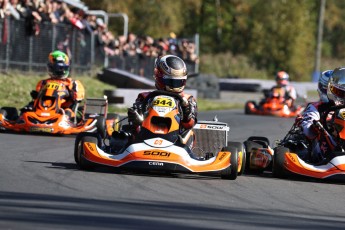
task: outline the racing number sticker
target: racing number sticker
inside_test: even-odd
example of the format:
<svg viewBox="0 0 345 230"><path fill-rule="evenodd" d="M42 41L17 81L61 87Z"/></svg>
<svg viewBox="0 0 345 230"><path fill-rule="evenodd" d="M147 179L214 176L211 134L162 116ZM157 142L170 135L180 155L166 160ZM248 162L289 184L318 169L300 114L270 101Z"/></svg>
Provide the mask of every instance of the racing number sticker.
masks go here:
<svg viewBox="0 0 345 230"><path fill-rule="evenodd" d="M57 89L55 90L59 89L60 85L59 83L55 82L50 82L46 84L45 88L48 89L54 89L52 90Z"/></svg>
<svg viewBox="0 0 345 230"><path fill-rule="evenodd" d="M174 101L170 98L155 98L155 100L153 102L153 106L169 107L170 108L174 107L175 105Z"/></svg>

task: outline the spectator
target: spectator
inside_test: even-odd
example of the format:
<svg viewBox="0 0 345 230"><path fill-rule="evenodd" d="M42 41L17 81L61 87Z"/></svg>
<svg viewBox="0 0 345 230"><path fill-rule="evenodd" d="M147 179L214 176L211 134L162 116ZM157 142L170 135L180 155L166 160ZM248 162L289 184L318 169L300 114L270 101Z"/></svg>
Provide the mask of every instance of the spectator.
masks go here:
<svg viewBox="0 0 345 230"><path fill-rule="evenodd" d="M20 15L18 11L10 4L9 0L0 0L0 18L4 18L8 16L9 16L17 20L20 19Z"/></svg>

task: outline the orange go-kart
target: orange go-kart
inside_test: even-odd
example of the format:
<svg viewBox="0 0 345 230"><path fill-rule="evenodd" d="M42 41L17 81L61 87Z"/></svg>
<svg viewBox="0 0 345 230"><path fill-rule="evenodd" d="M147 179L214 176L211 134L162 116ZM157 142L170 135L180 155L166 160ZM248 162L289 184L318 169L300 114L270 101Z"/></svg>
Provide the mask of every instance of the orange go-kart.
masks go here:
<svg viewBox="0 0 345 230"><path fill-rule="evenodd" d="M224 179L229 179L233 180L244 171L246 157L242 142L231 142L227 141L229 128L226 123L215 121L199 121L192 130L182 130L180 123L182 115L180 106L183 102L182 97L177 94L164 91L153 91L147 97L144 102L143 108L146 108L142 125L133 131L131 123L121 126L121 131L115 133L111 136L102 139L98 134L82 133L76 136L74 157L79 168L87 170L91 169L97 166L109 166L120 169L143 170L146 172L155 171L170 173L191 173L209 175L217 175Z"/></svg>
<svg viewBox="0 0 345 230"><path fill-rule="evenodd" d="M328 179L345 180L345 131L345 106L334 106L328 110L334 112L333 127L337 133L337 141L329 134L330 132L329 128L322 126L320 122L314 122L315 127L319 128L321 137L320 142L328 143L338 143L335 148L330 148L324 160L316 162L313 158L311 153L312 143L305 138L299 125L295 122L290 130L283 140L279 141L273 151L258 138L249 138L245 143L246 149L252 157L249 160L250 169L258 171L262 171L268 169L272 169L272 173L274 177L281 178L300 176L319 179Z"/></svg>
<svg viewBox="0 0 345 230"><path fill-rule="evenodd" d="M106 132L111 133L114 128L116 129L115 125L119 117L115 114L107 114L108 103L106 98L98 99L87 99L83 107L78 108L79 106L79 102L72 110L68 109L68 112L60 106L65 100L65 98L69 97L69 92L64 85L56 81L49 81L38 93L31 110L23 111L19 116L17 108L11 107L2 107L0 110L0 130L19 132L39 133L62 134L76 134L82 132L92 132L99 131L104 137ZM79 118L75 115L79 112Z"/></svg>
<svg viewBox="0 0 345 230"><path fill-rule="evenodd" d="M265 96L265 98L258 104L254 101L247 101L245 104L245 114L268 115L272 116L285 117L295 117L300 114L301 114L304 109L304 107L299 105L295 106L289 105L285 103L285 98L281 96L283 92L278 92L283 89L275 88L277 89L274 89L271 95L266 91L264 92Z"/></svg>

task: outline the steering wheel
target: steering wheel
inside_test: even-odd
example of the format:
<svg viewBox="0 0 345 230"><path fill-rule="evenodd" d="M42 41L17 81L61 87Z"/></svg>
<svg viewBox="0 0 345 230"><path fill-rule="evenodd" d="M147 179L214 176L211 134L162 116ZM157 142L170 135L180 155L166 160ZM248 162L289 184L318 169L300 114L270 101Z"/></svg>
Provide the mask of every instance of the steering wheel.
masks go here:
<svg viewBox="0 0 345 230"><path fill-rule="evenodd" d="M322 124L326 124L327 116L329 113L329 112L333 111L336 112L337 110L344 109L345 107L345 105L340 105L336 106L332 106L328 108L325 110L323 115L320 120L322 121ZM324 126L326 127L323 127L328 131L326 132L331 132L331 131L327 125Z"/></svg>

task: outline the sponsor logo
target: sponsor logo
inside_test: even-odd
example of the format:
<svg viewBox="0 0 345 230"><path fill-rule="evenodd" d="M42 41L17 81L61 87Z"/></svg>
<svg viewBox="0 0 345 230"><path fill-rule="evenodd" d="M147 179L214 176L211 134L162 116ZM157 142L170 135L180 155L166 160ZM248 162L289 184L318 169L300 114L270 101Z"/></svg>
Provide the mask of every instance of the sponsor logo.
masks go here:
<svg viewBox="0 0 345 230"><path fill-rule="evenodd" d="M201 129L205 129L218 130L225 130L229 127L226 126L216 125L200 124L199 128Z"/></svg>
<svg viewBox="0 0 345 230"><path fill-rule="evenodd" d="M89 142L86 143L88 147L91 151L95 151L94 150L92 146Z"/></svg>
<svg viewBox="0 0 345 230"><path fill-rule="evenodd" d="M293 161L295 164L296 162L296 161L294 157L292 155L288 154L288 156L292 162ZM286 164L286 160L284 163Z"/></svg>
<svg viewBox="0 0 345 230"><path fill-rule="evenodd" d="M164 166L164 163L160 162L149 162L147 163L151 166Z"/></svg>
<svg viewBox="0 0 345 230"><path fill-rule="evenodd" d="M44 132L49 133L53 132L53 128L49 128L37 127L31 127L30 130L32 132Z"/></svg>
<svg viewBox="0 0 345 230"><path fill-rule="evenodd" d="M170 152L160 151L144 151L143 155L150 156L166 157L170 157L171 153Z"/></svg>
<svg viewBox="0 0 345 230"><path fill-rule="evenodd" d="M50 113L47 113L43 112L42 111L41 116L50 116Z"/></svg>
<svg viewBox="0 0 345 230"><path fill-rule="evenodd" d="M221 161L226 155L226 153L224 151L220 157L219 156L219 161Z"/></svg>

